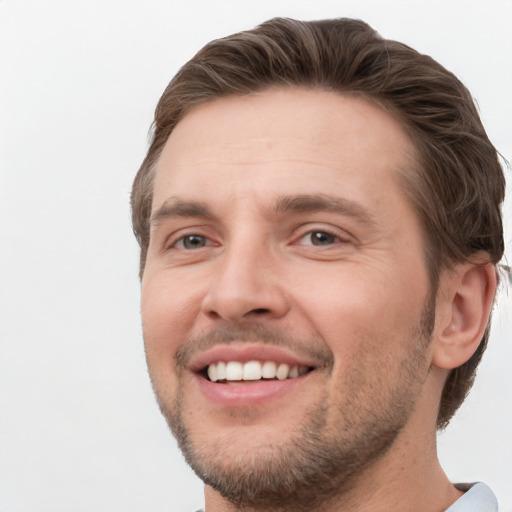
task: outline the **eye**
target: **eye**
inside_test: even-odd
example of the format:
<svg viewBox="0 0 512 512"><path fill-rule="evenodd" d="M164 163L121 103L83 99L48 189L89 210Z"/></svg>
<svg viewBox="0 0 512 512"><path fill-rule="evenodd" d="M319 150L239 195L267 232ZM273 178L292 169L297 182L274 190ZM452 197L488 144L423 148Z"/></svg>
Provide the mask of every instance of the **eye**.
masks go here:
<svg viewBox="0 0 512 512"><path fill-rule="evenodd" d="M194 234L191 234L180 237L173 245L174 248L181 249L190 250L199 249L211 244L208 238L202 235Z"/></svg>
<svg viewBox="0 0 512 512"><path fill-rule="evenodd" d="M331 233L324 231L312 231L304 235L299 241L305 245L324 246L328 246L342 241L339 237Z"/></svg>

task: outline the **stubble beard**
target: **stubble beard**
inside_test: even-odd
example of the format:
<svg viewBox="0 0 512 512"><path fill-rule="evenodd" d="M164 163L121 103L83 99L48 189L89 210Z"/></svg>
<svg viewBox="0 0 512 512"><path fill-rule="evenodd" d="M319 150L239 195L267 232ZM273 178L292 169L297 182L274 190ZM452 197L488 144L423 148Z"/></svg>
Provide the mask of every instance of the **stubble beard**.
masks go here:
<svg viewBox="0 0 512 512"><path fill-rule="evenodd" d="M191 434L192 428L187 424L186 413L188 407L180 381L179 388L173 404L169 404L154 386L160 408L178 442L187 462L203 482L217 491L239 510L275 512L315 510L347 494L357 483L358 478L388 451L406 424L414 409L415 403L429 370L425 353L430 340L434 322L434 304L430 300L424 310L420 324L413 334L414 342L408 341L412 349L399 361L393 360L399 371L392 383L368 382L366 373L374 370L373 365L349 369L343 382L344 392L337 411L339 420L335 425L330 421L327 396L303 413L304 420L292 430L286 442L277 445L270 438L267 447L256 449L257 453L230 455L230 440L221 438L206 447L198 445ZM257 334L261 339L261 328ZM385 370L379 374L386 376Z"/></svg>

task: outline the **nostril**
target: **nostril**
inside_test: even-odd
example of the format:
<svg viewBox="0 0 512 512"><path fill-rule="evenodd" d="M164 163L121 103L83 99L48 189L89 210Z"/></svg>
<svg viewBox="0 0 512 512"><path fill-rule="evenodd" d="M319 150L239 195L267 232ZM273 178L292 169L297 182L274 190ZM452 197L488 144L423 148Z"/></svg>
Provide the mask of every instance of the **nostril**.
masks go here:
<svg viewBox="0 0 512 512"><path fill-rule="evenodd" d="M251 312L257 314L257 315L266 314L270 312L270 310L265 308L257 308L252 310L251 311Z"/></svg>

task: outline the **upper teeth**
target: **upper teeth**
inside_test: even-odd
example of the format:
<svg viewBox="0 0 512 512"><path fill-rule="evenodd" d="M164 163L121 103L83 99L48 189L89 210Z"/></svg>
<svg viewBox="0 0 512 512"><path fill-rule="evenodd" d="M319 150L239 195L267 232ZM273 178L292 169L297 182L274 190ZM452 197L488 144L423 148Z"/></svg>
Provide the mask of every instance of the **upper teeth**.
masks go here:
<svg viewBox="0 0 512 512"><path fill-rule="evenodd" d="M289 365L285 363L276 363L272 361L261 362L259 361L251 361L244 363L235 361L221 362L210 364L207 371L209 379L213 382L221 380L236 381L246 380L253 381L263 379L274 379L283 380L305 374L309 369L305 366Z"/></svg>

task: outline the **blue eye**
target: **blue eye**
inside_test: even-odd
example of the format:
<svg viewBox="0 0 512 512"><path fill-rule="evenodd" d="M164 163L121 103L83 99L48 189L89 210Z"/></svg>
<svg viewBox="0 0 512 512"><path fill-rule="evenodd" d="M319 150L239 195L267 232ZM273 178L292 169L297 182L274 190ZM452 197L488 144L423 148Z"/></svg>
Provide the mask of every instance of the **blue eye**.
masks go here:
<svg viewBox="0 0 512 512"><path fill-rule="evenodd" d="M180 249L184 249L191 250L198 249L202 248L207 245L207 239L205 236L194 234L184 236L176 241L175 246Z"/></svg>
<svg viewBox="0 0 512 512"><path fill-rule="evenodd" d="M304 242L309 245L320 246L328 246L340 242L340 238L337 236L327 232L323 231L312 231L303 237ZM309 242L305 241L309 238Z"/></svg>

